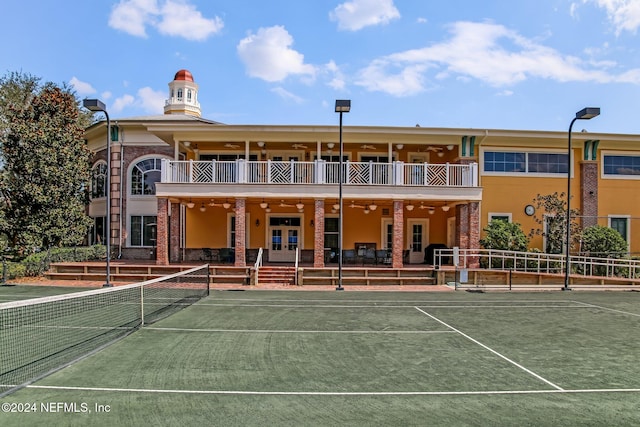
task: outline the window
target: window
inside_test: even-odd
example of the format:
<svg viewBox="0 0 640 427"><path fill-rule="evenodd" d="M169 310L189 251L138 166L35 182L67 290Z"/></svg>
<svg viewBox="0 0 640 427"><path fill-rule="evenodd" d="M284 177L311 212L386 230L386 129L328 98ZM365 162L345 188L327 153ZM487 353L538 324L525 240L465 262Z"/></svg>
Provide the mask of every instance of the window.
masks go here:
<svg viewBox="0 0 640 427"><path fill-rule="evenodd" d="M160 181L161 175L161 159L157 158L150 158L138 162L133 168L131 175L131 195L155 195L156 191L155 184Z"/></svg>
<svg viewBox="0 0 640 427"><path fill-rule="evenodd" d="M192 98L192 92L189 88L187 91L187 98L188 102L191 102Z"/></svg>
<svg viewBox="0 0 640 427"><path fill-rule="evenodd" d="M636 176L640 175L640 156L620 155L604 155L603 164L604 175L629 175Z"/></svg>
<svg viewBox="0 0 640 427"><path fill-rule="evenodd" d="M325 217L325 227L324 242L324 246L337 254L338 249L339 245L339 218L335 217Z"/></svg>
<svg viewBox="0 0 640 427"><path fill-rule="evenodd" d="M183 91L180 87L177 91L177 97L178 101L182 101L183 97Z"/></svg>
<svg viewBox="0 0 640 427"><path fill-rule="evenodd" d="M90 242L92 244L105 244L106 217L95 217L94 222L91 233Z"/></svg>
<svg viewBox="0 0 640 427"><path fill-rule="evenodd" d="M567 174L568 161L567 160L567 154L553 153L502 152L492 151L486 151L484 154L484 163L483 161L484 172L507 173L549 174Z"/></svg>
<svg viewBox="0 0 640 427"><path fill-rule="evenodd" d="M628 237L628 225L629 217L609 217L609 227L619 232L622 237L627 243L629 242Z"/></svg>
<svg viewBox="0 0 640 427"><path fill-rule="evenodd" d="M502 220L508 223L512 222L512 214L508 213L489 213L489 222L493 220Z"/></svg>
<svg viewBox="0 0 640 427"><path fill-rule="evenodd" d="M92 199L106 197L107 164L104 162L99 162L93 167L92 172L91 191L91 195Z"/></svg>
<svg viewBox="0 0 640 427"><path fill-rule="evenodd" d="M156 245L156 228L157 216L131 216L131 225L130 230L131 246L145 247L152 247Z"/></svg>

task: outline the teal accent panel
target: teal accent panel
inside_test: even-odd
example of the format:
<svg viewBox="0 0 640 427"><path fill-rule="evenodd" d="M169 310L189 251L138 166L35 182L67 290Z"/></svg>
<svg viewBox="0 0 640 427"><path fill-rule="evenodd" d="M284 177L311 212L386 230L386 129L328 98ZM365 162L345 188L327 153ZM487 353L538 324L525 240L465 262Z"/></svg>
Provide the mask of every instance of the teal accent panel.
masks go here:
<svg viewBox="0 0 640 427"><path fill-rule="evenodd" d="M112 142L116 142L118 141L119 133L119 127L117 126L111 126L111 140Z"/></svg>
<svg viewBox="0 0 640 427"><path fill-rule="evenodd" d="M592 140L586 140L584 141L583 158L585 160L589 160L589 158L591 150L590 149Z"/></svg>
<svg viewBox="0 0 640 427"><path fill-rule="evenodd" d="M475 146L475 141L476 137L475 136L471 136L470 138L469 157L473 157L474 155L475 149L474 144Z"/></svg>
<svg viewBox="0 0 640 427"><path fill-rule="evenodd" d="M599 140L596 140L592 141L592 149L591 160L597 160L597 149L600 141Z"/></svg>
<svg viewBox="0 0 640 427"><path fill-rule="evenodd" d="M463 136L461 140L461 144L462 150L461 157L465 157L466 156L467 140L468 137L467 136Z"/></svg>

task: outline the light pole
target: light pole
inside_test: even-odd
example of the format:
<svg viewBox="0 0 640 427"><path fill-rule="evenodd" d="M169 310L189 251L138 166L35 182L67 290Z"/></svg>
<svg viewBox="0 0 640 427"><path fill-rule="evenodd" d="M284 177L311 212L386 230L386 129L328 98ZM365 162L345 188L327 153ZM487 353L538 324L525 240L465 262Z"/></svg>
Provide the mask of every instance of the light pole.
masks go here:
<svg viewBox="0 0 640 427"><path fill-rule="evenodd" d="M570 291L569 283L570 267L570 249L571 227L571 209L570 205L571 193L571 143L572 127L576 120L587 120L597 116L600 114L600 108L587 107L577 112L570 124L568 133L567 166L567 199L566 222L566 254L565 273L563 291Z"/></svg>
<svg viewBox="0 0 640 427"><path fill-rule="evenodd" d="M344 290L342 283L343 248L343 182L344 178L343 163L343 125L342 123L343 113L348 113L350 109L351 100L335 100L335 112L339 113L339 175L339 228L338 232L339 236L338 243L338 286L336 290L340 291Z"/></svg>
<svg viewBox="0 0 640 427"><path fill-rule="evenodd" d="M106 139L107 159L106 194L106 222L105 226L106 242L106 281L103 287L111 287L110 276L111 241L111 229L110 224L111 220L110 216L111 194L110 180L111 170L111 147L110 140L111 136L110 125L110 119L104 103L97 99L83 99L83 107L93 112L101 112L105 114L107 123L107 141Z"/></svg>

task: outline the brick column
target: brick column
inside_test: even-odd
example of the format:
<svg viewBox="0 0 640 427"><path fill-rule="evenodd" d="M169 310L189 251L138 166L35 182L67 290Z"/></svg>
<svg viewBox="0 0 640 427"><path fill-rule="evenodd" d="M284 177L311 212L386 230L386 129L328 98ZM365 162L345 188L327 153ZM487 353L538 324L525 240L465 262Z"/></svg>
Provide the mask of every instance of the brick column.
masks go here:
<svg viewBox="0 0 640 427"><path fill-rule="evenodd" d="M180 203L171 203L170 207L171 207L169 239L169 256L170 262L180 262Z"/></svg>
<svg viewBox="0 0 640 427"><path fill-rule="evenodd" d="M324 267L324 245L325 219L324 200L320 199L315 199L314 220L314 268L320 268Z"/></svg>
<svg viewBox="0 0 640 427"><path fill-rule="evenodd" d="M120 196L122 188L120 176L120 172L122 165L122 161L120 153L120 143L112 143L111 148L110 171L107 173L110 173L110 198L111 202L110 207L110 222L111 244L117 247L120 243L120 217L122 208L120 205Z"/></svg>
<svg viewBox="0 0 640 427"><path fill-rule="evenodd" d="M156 264L161 265L169 265L168 248L168 200L165 198L158 198L157 201L158 208L157 209L157 218L156 251Z"/></svg>
<svg viewBox="0 0 640 427"><path fill-rule="evenodd" d="M462 204L460 205L456 205L456 245L461 249L467 249L469 246L469 206Z"/></svg>
<svg viewBox="0 0 640 427"><path fill-rule="evenodd" d="M392 268L403 268L404 234L404 210L403 212L404 205L402 200L393 202L393 232L392 255Z"/></svg>
<svg viewBox="0 0 640 427"><path fill-rule="evenodd" d="M246 199L235 199L235 266L240 267L245 267L246 265Z"/></svg>
<svg viewBox="0 0 640 427"><path fill-rule="evenodd" d="M582 225L582 229L598 224L598 166L597 161L582 161L580 164L580 185L581 205Z"/></svg>
<svg viewBox="0 0 640 427"><path fill-rule="evenodd" d="M468 206L469 220L468 245L468 249L474 249L476 250L480 248L480 219L479 202L471 202ZM467 268L479 268L479 257L474 255L468 258Z"/></svg>

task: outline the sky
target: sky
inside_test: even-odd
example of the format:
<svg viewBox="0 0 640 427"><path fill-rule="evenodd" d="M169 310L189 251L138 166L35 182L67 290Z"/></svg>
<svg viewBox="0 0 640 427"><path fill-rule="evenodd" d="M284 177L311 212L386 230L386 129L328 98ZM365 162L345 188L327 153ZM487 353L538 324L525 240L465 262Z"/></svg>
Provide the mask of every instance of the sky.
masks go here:
<svg viewBox="0 0 640 427"><path fill-rule="evenodd" d="M577 123L573 129L594 132L640 134L640 0L183 0L22 0L2 2L3 23L0 27L0 75L17 71L41 77L43 81L72 85L80 98L100 98L113 119L162 113L170 81L180 68L191 71L198 86L202 117L228 124L335 125L339 119L333 108L336 99L351 99L351 111L342 117L344 125L398 126L566 131L576 112L585 107L601 107L601 116Z"/></svg>

